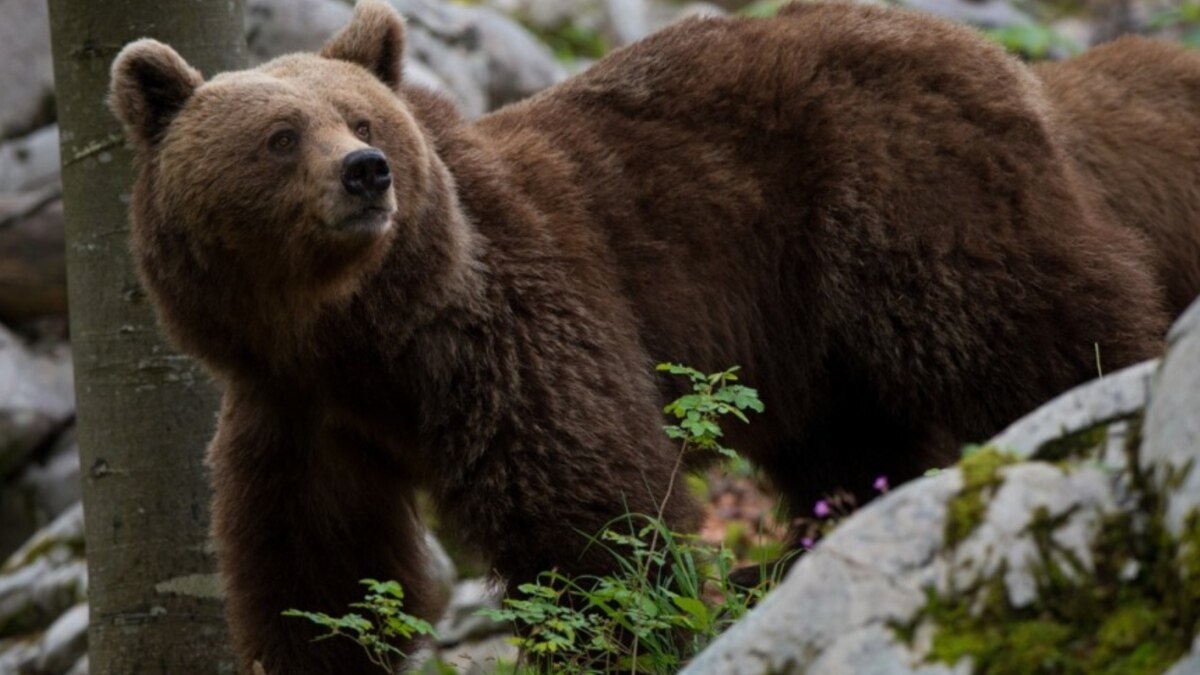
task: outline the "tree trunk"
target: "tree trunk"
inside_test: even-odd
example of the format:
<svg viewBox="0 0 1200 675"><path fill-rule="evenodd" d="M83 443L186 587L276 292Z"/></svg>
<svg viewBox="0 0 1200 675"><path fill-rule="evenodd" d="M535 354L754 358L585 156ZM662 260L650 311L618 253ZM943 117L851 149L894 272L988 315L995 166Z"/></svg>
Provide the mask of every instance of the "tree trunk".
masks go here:
<svg viewBox="0 0 1200 675"><path fill-rule="evenodd" d="M215 426L216 391L199 367L164 344L129 255L128 204L134 173L119 125L105 105L111 60L125 43L148 35L171 45L206 75L244 66L243 1L201 2L186 0L49 0L59 119L69 281L68 298L75 369L91 611L89 658L92 675L233 673L208 530L209 485L202 454Z"/></svg>

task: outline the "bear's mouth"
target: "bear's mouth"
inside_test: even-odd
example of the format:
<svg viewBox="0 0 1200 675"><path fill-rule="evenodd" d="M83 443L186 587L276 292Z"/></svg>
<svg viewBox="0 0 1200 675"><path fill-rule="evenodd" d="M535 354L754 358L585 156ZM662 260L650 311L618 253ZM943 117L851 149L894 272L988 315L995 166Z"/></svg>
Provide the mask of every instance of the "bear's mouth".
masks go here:
<svg viewBox="0 0 1200 675"><path fill-rule="evenodd" d="M385 204L368 205L342 219L334 228L340 231L358 234L378 234L387 230L390 225L394 209Z"/></svg>

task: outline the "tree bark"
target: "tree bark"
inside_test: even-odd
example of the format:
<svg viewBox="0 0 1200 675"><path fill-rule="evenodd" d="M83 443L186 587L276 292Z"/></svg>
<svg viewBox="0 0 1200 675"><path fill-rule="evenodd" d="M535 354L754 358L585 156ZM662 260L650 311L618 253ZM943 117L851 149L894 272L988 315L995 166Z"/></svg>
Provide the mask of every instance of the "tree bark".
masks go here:
<svg viewBox="0 0 1200 675"><path fill-rule="evenodd" d="M139 37L153 37L171 45L206 75L244 66L243 1L203 2L188 0L49 0L59 119L69 281L68 300L74 357L90 589L89 662L93 675L233 673L208 530L209 487L202 454L215 426L216 391L197 365L165 345L129 255L128 204L134 173L120 126L105 105L111 61L124 44Z"/></svg>

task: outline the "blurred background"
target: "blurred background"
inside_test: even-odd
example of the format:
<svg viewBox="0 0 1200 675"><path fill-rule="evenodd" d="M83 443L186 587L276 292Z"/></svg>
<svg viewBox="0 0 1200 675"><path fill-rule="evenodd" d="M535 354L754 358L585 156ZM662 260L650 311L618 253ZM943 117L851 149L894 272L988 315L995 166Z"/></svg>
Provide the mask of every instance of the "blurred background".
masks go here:
<svg viewBox="0 0 1200 675"><path fill-rule="evenodd" d="M74 409L66 300L64 235L59 176L59 145L47 10L45 0L0 0L0 561L0 674L75 675L86 673L87 584L79 490L80 463L73 433ZM409 21L406 77L450 95L468 116L477 116L548 87L616 49L674 21L701 14L768 16L784 3L779 0L696 2L661 0L391 0ZM1065 58L1125 33L1152 35L1200 47L1200 0L900 0L894 3L974 25L1020 57L1031 60ZM780 525L752 473L745 466L692 481L690 488L711 505L702 537L731 545L744 561L774 557ZM245 28L251 65L288 52L315 50L350 18L351 4L340 0L246 0ZM443 561L446 583L453 588L455 608L441 634L468 670L487 660L480 654L503 653L506 646L493 625L470 615L473 608L492 601L478 564L457 553Z"/></svg>

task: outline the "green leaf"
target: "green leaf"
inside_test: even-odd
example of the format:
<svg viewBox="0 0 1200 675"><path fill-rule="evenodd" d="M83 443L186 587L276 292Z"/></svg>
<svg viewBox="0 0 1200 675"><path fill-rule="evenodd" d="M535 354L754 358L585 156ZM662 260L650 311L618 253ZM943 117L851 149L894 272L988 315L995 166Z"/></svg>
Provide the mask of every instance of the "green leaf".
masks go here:
<svg viewBox="0 0 1200 675"><path fill-rule="evenodd" d="M707 631L711 623L708 607L701 601L694 598L675 595L672 599L675 605L691 617L693 626L698 630L703 631Z"/></svg>

